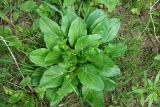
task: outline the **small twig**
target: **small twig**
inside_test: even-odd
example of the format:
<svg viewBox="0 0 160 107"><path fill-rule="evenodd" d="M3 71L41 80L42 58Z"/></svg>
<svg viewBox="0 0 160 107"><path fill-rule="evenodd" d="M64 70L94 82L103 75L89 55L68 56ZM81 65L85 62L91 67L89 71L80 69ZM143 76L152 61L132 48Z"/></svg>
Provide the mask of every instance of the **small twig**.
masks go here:
<svg viewBox="0 0 160 107"><path fill-rule="evenodd" d="M155 5L160 1L158 0L150 7L151 11Z"/></svg>
<svg viewBox="0 0 160 107"><path fill-rule="evenodd" d="M12 11L12 7L11 9L11 13L10 18L10 22L13 27L15 27L14 23L13 22L13 18Z"/></svg>
<svg viewBox="0 0 160 107"><path fill-rule="evenodd" d="M149 26L150 22L149 20L146 26L138 37L139 38L145 31Z"/></svg>
<svg viewBox="0 0 160 107"><path fill-rule="evenodd" d="M1 35L0 37L2 41L3 41L10 53L13 59L14 60L17 67L21 74L23 79L25 78L22 72L16 59L13 53L5 40ZM30 87L32 86L27 86L29 87L32 92L34 90Z"/></svg>
<svg viewBox="0 0 160 107"><path fill-rule="evenodd" d="M23 79L24 79L24 75L23 75L18 63L13 53L9 47L5 40L1 35L0 37L1 39L4 43L8 49L11 55L14 60L17 67L21 74Z"/></svg>
<svg viewBox="0 0 160 107"><path fill-rule="evenodd" d="M150 13L149 13L152 24L154 32L154 35L157 41L160 42L160 41L156 33L156 26L155 26L152 14L152 10L154 7L159 1L160 0L157 0L152 6L150 3Z"/></svg>

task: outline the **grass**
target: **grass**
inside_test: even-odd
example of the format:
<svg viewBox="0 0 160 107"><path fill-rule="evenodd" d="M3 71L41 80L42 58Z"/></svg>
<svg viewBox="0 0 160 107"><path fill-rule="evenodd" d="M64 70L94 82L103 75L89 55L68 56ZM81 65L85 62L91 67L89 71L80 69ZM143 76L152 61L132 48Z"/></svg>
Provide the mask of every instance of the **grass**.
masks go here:
<svg viewBox="0 0 160 107"><path fill-rule="evenodd" d="M159 48L159 44L156 40L153 33L153 28L148 14L148 10L142 10L147 15L145 16L142 15L144 14L136 15L126 10L131 10L130 5L131 4L124 4L122 7L125 9L121 12L125 14L117 13L121 17L122 21L122 37L119 39L125 40L128 47L128 51L127 51L125 56L117 61L122 69L122 76L120 76L119 80L122 85L120 85L120 88L116 90L113 95L112 95L114 99L112 99L111 105L123 106L130 107L136 106L140 106L140 98L134 94L131 94L132 88L138 86L136 87L142 86L143 88L143 79L148 77L149 78L155 78L155 76L159 70L158 62L154 61L154 56L160 51ZM149 26L146 28L148 24L149 22Z"/></svg>
<svg viewBox="0 0 160 107"><path fill-rule="evenodd" d="M160 63L153 59L160 51L160 43L156 40L151 20L149 14L149 7L143 8L139 15L131 13L131 10L136 3L134 1L130 0L127 3L125 0L112 12L114 13L109 13L109 16L115 16L120 18L122 22L121 28L119 32L120 36L117 41L124 41L128 48L128 49L124 56L116 61L122 70L122 74L118 78L119 86L114 92L110 92L106 93L106 106L113 107L131 107L140 106L140 99L138 95L131 93L134 86L135 87L143 87L143 79L147 78L154 79L156 74L160 69ZM12 35L9 31L4 29L0 30L0 35L2 35L8 43L11 42L10 47L18 63L21 68L23 75L28 76L33 70L34 66L30 65L31 64L28 58L28 52L35 48L39 46L43 46L45 45L40 43L43 41L42 37L36 25L37 14L34 14L37 12L25 12L16 10L17 3L12 1L2 0L2 3L0 0L0 9L9 19L5 18L1 16L0 19L0 27L8 26L12 31ZM6 46L0 38L0 106L4 106L9 107L13 105L8 103L6 99L10 96L4 93L3 86L8 87L13 90L29 90L28 88L18 85L22 79L22 75L17 68L16 64ZM73 95L69 95L60 105L64 107L79 107L79 100ZM160 13L157 12L160 11L159 4L157 4L153 11L153 17L156 28L156 35L159 36L160 34L160 20L159 22ZM11 18L12 16L17 14L21 15L17 19L15 18L14 22ZM8 39L11 37L14 38L18 38L18 41L12 41L12 39ZM43 101L44 107L48 104L46 100ZM34 95L34 99L38 97L34 93L29 93ZM19 104L14 105L16 107L19 107L21 103L17 103ZM25 46L19 47L22 43ZM14 44L19 42L19 45Z"/></svg>

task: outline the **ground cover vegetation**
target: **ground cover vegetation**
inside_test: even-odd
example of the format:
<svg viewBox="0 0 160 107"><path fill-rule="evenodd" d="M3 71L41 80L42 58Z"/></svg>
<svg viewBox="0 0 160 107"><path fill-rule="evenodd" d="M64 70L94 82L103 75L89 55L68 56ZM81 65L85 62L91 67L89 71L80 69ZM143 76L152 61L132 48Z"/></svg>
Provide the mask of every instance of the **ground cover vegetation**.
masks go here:
<svg viewBox="0 0 160 107"><path fill-rule="evenodd" d="M160 79L159 81L160 73L160 4L160 0L75 0L1 0L0 3L0 82L0 107L136 107L160 107Z"/></svg>

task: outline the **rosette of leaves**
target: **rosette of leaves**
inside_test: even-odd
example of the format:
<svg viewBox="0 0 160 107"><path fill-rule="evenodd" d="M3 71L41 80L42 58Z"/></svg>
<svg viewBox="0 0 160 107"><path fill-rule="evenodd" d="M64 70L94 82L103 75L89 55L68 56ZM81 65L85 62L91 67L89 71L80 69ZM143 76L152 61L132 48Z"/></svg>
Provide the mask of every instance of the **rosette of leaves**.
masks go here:
<svg viewBox="0 0 160 107"><path fill-rule="evenodd" d="M126 46L122 43L110 43L117 35L120 25L120 20L115 18L109 19L107 17L102 10L97 10L90 12L84 19L76 15L74 11L70 10L66 10L65 14L62 17L61 22L61 26L47 17L40 17L39 24L41 31L44 35L44 40L47 48L42 48L34 50L30 54L30 60L38 66L46 69L41 78L38 78L37 80L39 83L37 88L44 92L46 91L46 96L50 102L50 106L56 106L64 97L73 92L83 99L84 102L88 102L91 106L96 107L104 107L104 94L103 96L104 91L112 91L117 84L114 80L115 76L120 75L120 70L117 65L115 65L112 59L121 55L125 52ZM36 76L32 79L36 80Z"/></svg>

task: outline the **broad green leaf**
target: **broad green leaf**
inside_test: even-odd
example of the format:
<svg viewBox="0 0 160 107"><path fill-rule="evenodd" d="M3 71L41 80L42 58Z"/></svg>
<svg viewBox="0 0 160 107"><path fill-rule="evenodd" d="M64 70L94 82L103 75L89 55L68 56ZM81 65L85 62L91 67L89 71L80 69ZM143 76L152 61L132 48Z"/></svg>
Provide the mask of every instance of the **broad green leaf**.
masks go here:
<svg viewBox="0 0 160 107"><path fill-rule="evenodd" d="M160 54L156 56L155 55L154 59L160 61Z"/></svg>
<svg viewBox="0 0 160 107"><path fill-rule="evenodd" d="M72 77L69 75L67 75L64 79L64 81L61 87L58 89L57 94L61 97L63 98L64 97L68 95L68 94L72 92L76 92L78 95L77 90L76 88L78 84L77 78L73 77Z"/></svg>
<svg viewBox="0 0 160 107"><path fill-rule="evenodd" d="M98 47L100 43L100 41L102 38L102 36L98 34L94 34L92 35L87 35L80 37L77 41L75 45L75 49L78 51L83 50L85 48L90 47L88 46Z"/></svg>
<svg viewBox="0 0 160 107"><path fill-rule="evenodd" d="M119 0L95 0L99 3L102 3L103 4L107 7L109 12L112 12L115 8L116 6L119 2Z"/></svg>
<svg viewBox="0 0 160 107"><path fill-rule="evenodd" d="M101 75L105 77L112 77L116 76L120 74L120 69L113 63L112 59L107 56L104 56L103 60L104 58L104 67L102 68Z"/></svg>
<svg viewBox="0 0 160 107"><path fill-rule="evenodd" d="M28 75L27 77L23 79L20 83L20 85L26 86L30 84L31 83L31 79Z"/></svg>
<svg viewBox="0 0 160 107"><path fill-rule="evenodd" d="M98 71L96 67L92 65L88 65L90 64L86 65L83 67L79 69L78 70L78 77L81 83L85 86L90 87L90 88L95 90L98 91L102 91L104 88L104 84L99 74L98 75Z"/></svg>
<svg viewBox="0 0 160 107"><path fill-rule="evenodd" d="M46 90L46 96L49 101L51 101L55 99L57 93L57 89L55 88L50 88Z"/></svg>
<svg viewBox="0 0 160 107"><path fill-rule="evenodd" d="M84 86L83 85L82 90L83 99L91 104L92 107L104 107L104 100L103 91L96 91L92 89L89 87Z"/></svg>
<svg viewBox="0 0 160 107"><path fill-rule="evenodd" d="M39 19L34 19L32 26L32 30L36 32L38 30L39 26Z"/></svg>
<svg viewBox="0 0 160 107"><path fill-rule="evenodd" d="M22 98L24 95L25 94L21 91L17 91L19 92L16 92L12 95L9 97L8 102L11 103L15 103L22 99Z"/></svg>
<svg viewBox="0 0 160 107"><path fill-rule="evenodd" d="M68 36L69 38L69 42L71 46L75 46L74 45L79 37L86 35L87 35L87 31L85 22L79 17L78 17L74 20L73 20L70 26Z"/></svg>
<svg viewBox="0 0 160 107"><path fill-rule="evenodd" d="M59 13L62 14L62 12L54 5L52 5L48 3L43 1L49 8L50 6L50 9L48 10L55 11ZM52 9L53 10L51 10L51 9Z"/></svg>
<svg viewBox="0 0 160 107"><path fill-rule="evenodd" d="M106 16L102 16L100 17L94 21L90 27L89 32L93 32L92 31L96 26L97 25L105 20L108 20Z"/></svg>
<svg viewBox="0 0 160 107"><path fill-rule="evenodd" d="M73 6L72 5L74 6L74 3L78 0L64 0L63 5L63 7Z"/></svg>
<svg viewBox="0 0 160 107"><path fill-rule="evenodd" d="M86 49L88 50L85 52L87 60L93 62L96 66L101 67L103 66L103 58L102 54L99 49L92 48L88 48L90 49ZM96 57L95 58L95 56L96 56Z"/></svg>
<svg viewBox="0 0 160 107"><path fill-rule="evenodd" d="M46 88L42 87L37 87L35 88L34 89L34 90L38 95L41 100L43 99L46 91Z"/></svg>
<svg viewBox="0 0 160 107"><path fill-rule="evenodd" d="M71 24L73 20L77 17L76 13L70 9L68 9L65 11L65 15L63 17L62 15L61 28L62 30L65 35L68 36L68 32Z"/></svg>
<svg viewBox="0 0 160 107"><path fill-rule="evenodd" d="M58 105L62 99L62 97L59 97L56 93L55 98L55 99L51 101L50 102L50 107L58 107Z"/></svg>
<svg viewBox="0 0 160 107"><path fill-rule="evenodd" d="M102 21L98 24L97 25L93 30L92 33L97 34L101 34L103 37L103 41L101 42L105 43L108 42L112 40L116 37L117 37L117 34L120 27L120 20L115 18L108 20L106 19Z"/></svg>
<svg viewBox="0 0 160 107"><path fill-rule="evenodd" d="M39 25L41 30L44 34L47 34L59 37L63 38L64 34L63 36L63 33L58 24L53 21L47 17L43 16L45 17L41 17L39 21Z"/></svg>
<svg viewBox="0 0 160 107"><path fill-rule="evenodd" d="M53 50L49 52L45 58L45 62L48 63L53 64L57 64L60 60L61 62L61 51L59 47L60 46L57 46L53 47Z"/></svg>
<svg viewBox="0 0 160 107"><path fill-rule="evenodd" d="M116 88L118 84L114 81L108 78L105 78L103 79L104 83L104 90L107 91L112 91Z"/></svg>
<svg viewBox="0 0 160 107"><path fill-rule="evenodd" d="M36 50L35 50L30 53L30 60L37 65L40 66L44 67L50 65L50 64L45 63L45 58L47 55L49 51L49 50L45 48L41 48Z"/></svg>
<svg viewBox="0 0 160 107"><path fill-rule="evenodd" d="M127 46L125 44L121 43L110 43L105 46L105 50L104 50L108 56L113 57L118 57L124 54L124 52L127 50Z"/></svg>
<svg viewBox="0 0 160 107"><path fill-rule="evenodd" d="M109 20L109 23L108 23L108 34L107 33L105 38L107 40L108 43L109 41L113 40L115 37L117 37L117 33L118 33L120 27L120 20L116 18L113 18ZM107 36L108 35L108 36Z"/></svg>
<svg viewBox="0 0 160 107"><path fill-rule="evenodd" d="M92 6L90 6L94 3L92 1L88 0L84 0L83 3L82 7L83 11L82 14L84 15L85 21L86 19L89 15L89 14L95 10L96 8Z"/></svg>
<svg viewBox="0 0 160 107"><path fill-rule="evenodd" d="M37 9L38 10L36 10L39 16L48 16L50 14L48 13L53 13L54 15L54 11L53 10L51 11L52 10L48 7L49 6L45 4L41 4Z"/></svg>
<svg viewBox="0 0 160 107"><path fill-rule="evenodd" d="M86 62L87 62L87 60L85 54L80 55L77 59L78 59L77 63L82 64Z"/></svg>
<svg viewBox="0 0 160 107"><path fill-rule="evenodd" d="M33 72L31 76L31 80L32 86L38 86L40 82L42 76L44 72L44 70L40 68L37 69Z"/></svg>
<svg viewBox="0 0 160 107"><path fill-rule="evenodd" d="M57 65L55 65L51 67L46 71L45 71L40 81L40 86L47 88L53 88L57 87L61 85L63 81L64 75L66 71L65 69Z"/></svg>
<svg viewBox="0 0 160 107"><path fill-rule="evenodd" d="M93 29L95 26L105 18L106 18L106 17L103 11L99 9L94 10L96 11L91 12L88 16L86 20L87 26L87 28Z"/></svg>
<svg viewBox="0 0 160 107"><path fill-rule="evenodd" d="M58 39L59 40L57 35L53 34L45 34L44 36L44 40L47 48L50 49L54 48L52 47L54 46L58 43Z"/></svg>
<svg viewBox="0 0 160 107"><path fill-rule="evenodd" d="M47 89L46 92L46 96L47 98L50 102L50 107L57 107L59 103L62 99L62 97L58 96L57 91L59 89L55 88L49 88L51 89Z"/></svg>
<svg viewBox="0 0 160 107"><path fill-rule="evenodd" d="M25 12L30 12L34 10L35 8L36 10L37 5L35 4L37 3L32 0L29 0L24 3L20 5L20 10L27 11Z"/></svg>

